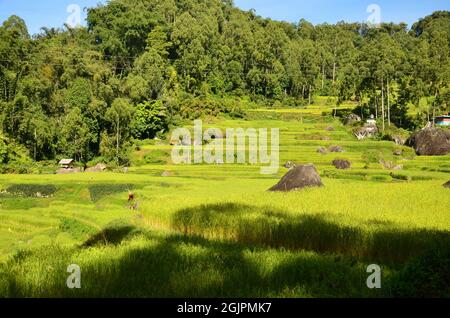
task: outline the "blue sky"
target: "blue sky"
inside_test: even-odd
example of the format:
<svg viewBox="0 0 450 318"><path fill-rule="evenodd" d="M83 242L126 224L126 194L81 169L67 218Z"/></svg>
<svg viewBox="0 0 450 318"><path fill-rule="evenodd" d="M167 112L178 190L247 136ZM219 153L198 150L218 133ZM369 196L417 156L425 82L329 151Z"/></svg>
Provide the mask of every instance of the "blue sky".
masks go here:
<svg viewBox="0 0 450 318"><path fill-rule="evenodd" d="M335 23L342 20L350 22L365 22L370 15L367 11L367 7L371 4L377 4L381 10L381 22L405 22L410 25L422 17L428 15L437 10L450 10L450 0L322 0L235 0L235 4L244 10L255 9L258 15L278 20L298 22L302 17L315 24L324 22ZM67 11L69 4L77 4L81 8L93 6L105 0L0 0L0 21L3 21L12 14L16 14L25 20L31 34L37 33L42 26L53 27L61 27L70 15ZM80 14L84 24L85 11Z"/></svg>
<svg viewBox="0 0 450 318"><path fill-rule="evenodd" d="M235 0L235 4L241 8L247 10L254 8L259 15L285 21L296 22L303 18L315 24L327 22L330 23L335 23L343 20L347 22L361 22L367 20L371 13L367 13L368 5L375 4L379 6L381 15L381 22L405 22L411 25L419 19L438 10L450 10L450 0L277 0Z"/></svg>

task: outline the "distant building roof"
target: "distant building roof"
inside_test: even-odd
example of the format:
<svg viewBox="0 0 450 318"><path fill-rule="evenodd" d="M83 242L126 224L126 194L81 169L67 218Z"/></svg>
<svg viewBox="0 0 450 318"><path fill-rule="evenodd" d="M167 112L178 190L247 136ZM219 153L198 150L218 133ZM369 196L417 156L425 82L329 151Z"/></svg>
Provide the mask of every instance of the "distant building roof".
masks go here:
<svg viewBox="0 0 450 318"><path fill-rule="evenodd" d="M443 115L439 116L436 116L436 119L439 119L450 118L450 115Z"/></svg>
<svg viewBox="0 0 450 318"><path fill-rule="evenodd" d="M75 161L72 159L64 159L60 160L59 164L62 165L68 165L73 163Z"/></svg>

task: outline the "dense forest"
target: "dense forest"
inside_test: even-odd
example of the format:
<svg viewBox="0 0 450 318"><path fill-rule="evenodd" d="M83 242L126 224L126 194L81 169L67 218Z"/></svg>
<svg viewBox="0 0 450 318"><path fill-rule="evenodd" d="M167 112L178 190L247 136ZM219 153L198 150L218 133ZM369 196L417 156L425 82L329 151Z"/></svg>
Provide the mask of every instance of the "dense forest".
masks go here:
<svg viewBox="0 0 450 318"><path fill-rule="evenodd" d="M364 117L374 113L384 127L395 126L410 129L420 127L437 115L450 110L450 12L440 11L420 20L410 28L405 24L386 23L376 28L362 23L312 24L304 20L294 23L280 22L259 17L254 11L245 12L235 7L231 0L113 0L104 5L88 9L87 27L55 29L43 28L39 34L30 36L21 17L11 16L0 28L0 162L4 164L14 160L52 160L66 156L85 163L98 156L126 165L133 140L162 136L167 129L181 120L207 115L243 116L241 110L246 101L273 107L280 104L291 107L304 107L314 102L315 96L335 96L338 104L352 99L358 106L356 111ZM415 109L413 117L408 110Z"/></svg>

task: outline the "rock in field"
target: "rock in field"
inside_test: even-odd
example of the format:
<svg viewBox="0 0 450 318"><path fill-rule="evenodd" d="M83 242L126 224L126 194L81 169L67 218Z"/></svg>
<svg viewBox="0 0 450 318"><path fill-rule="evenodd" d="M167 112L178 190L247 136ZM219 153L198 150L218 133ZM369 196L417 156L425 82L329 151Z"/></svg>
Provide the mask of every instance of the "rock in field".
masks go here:
<svg viewBox="0 0 450 318"><path fill-rule="evenodd" d="M450 130L444 130L444 129L428 127L424 129L413 134L407 141L407 145L413 147L418 155L427 156L436 156L445 155L450 153Z"/></svg>
<svg viewBox="0 0 450 318"><path fill-rule="evenodd" d="M323 185L320 176L317 171L313 164L304 165L298 166L290 170L280 181L280 182L268 190L274 192L276 191L287 192L304 188L309 187L322 187Z"/></svg>
<svg viewBox="0 0 450 318"><path fill-rule="evenodd" d="M173 176L173 173L169 171L163 171L161 175L163 177L168 177Z"/></svg>
<svg viewBox="0 0 450 318"><path fill-rule="evenodd" d="M354 129L354 132L355 136L359 137L359 139L367 138L371 138L377 135L379 131L377 126L373 124L365 124L364 126Z"/></svg>
<svg viewBox="0 0 450 318"><path fill-rule="evenodd" d="M96 166L85 169L85 172L101 172L105 170L106 170L107 166L104 164L100 163L96 165Z"/></svg>
<svg viewBox="0 0 450 318"><path fill-rule="evenodd" d="M337 159L332 162L333 166L334 166L338 169L345 170L350 168L351 166L351 165L350 161L346 160Z"/></svg>
<svg viewBox="0 0 450 318"><path fill-rule="evenodd" d="M317 149L317 153L323 154L327 154L327 152L328 152L326 148L322 147L321 147Z"/></svg>
<svg viewBox="0 0 450 318"><path fill-rule="evenodd" d="M290 161L289 161L285 163L284 166L285 168L290 169L295 167L296 165L294 162Z"/></svg>
<svg viewBox="0 0 450 318"><path fill-rule="evenodd" d="M449 188L450 190L450 181L449 181L442 186L445 188Z"/></svg>
<svg viewBox="0 0 450 318"><path fill-rule="evenodd" d="M353 113L348 115L343 119L344 125L352 125L358 122L361 122L361 117Z"/></svg>
<svg viewBox="0 0 450 318"><path fill-rule="evenodd" d="M343 148L342 148L339 146L331 146L327 149L331 152L339 153L344 152Z"/></svg>

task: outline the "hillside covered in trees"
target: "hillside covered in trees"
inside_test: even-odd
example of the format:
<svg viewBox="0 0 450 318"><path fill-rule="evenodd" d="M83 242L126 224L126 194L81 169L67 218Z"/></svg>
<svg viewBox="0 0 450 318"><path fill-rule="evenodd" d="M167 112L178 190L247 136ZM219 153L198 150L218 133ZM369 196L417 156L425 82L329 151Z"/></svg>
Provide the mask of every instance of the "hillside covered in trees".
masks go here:
<svg viewBox="0 0 450 318"><path fill-rule="evenodd" d="M208 115L242 116L241 108L249 101L271 107L278 103L291 107L303 107L313 102L315 96L336 96L338 103L349 100L359 103L357 113L366 116L373 114L385 125L394 125L412 130L423 125L435 115L450 111L450 12L442 11L421 19L410 28L405 24L383 24L378 28L359 23L346 23L313 25L303 19L296 24L261 18L253 11L245 12L235 7L230 0L112 0L108 4L88 9L87 28L42 29L41 33L31 37L21 17L11 16L0 28L0 162L5 164L13 158L47 160L68 156L84 163L98 156L125 165L133 139L144 139L159 136L181 120Z"/></svg>

